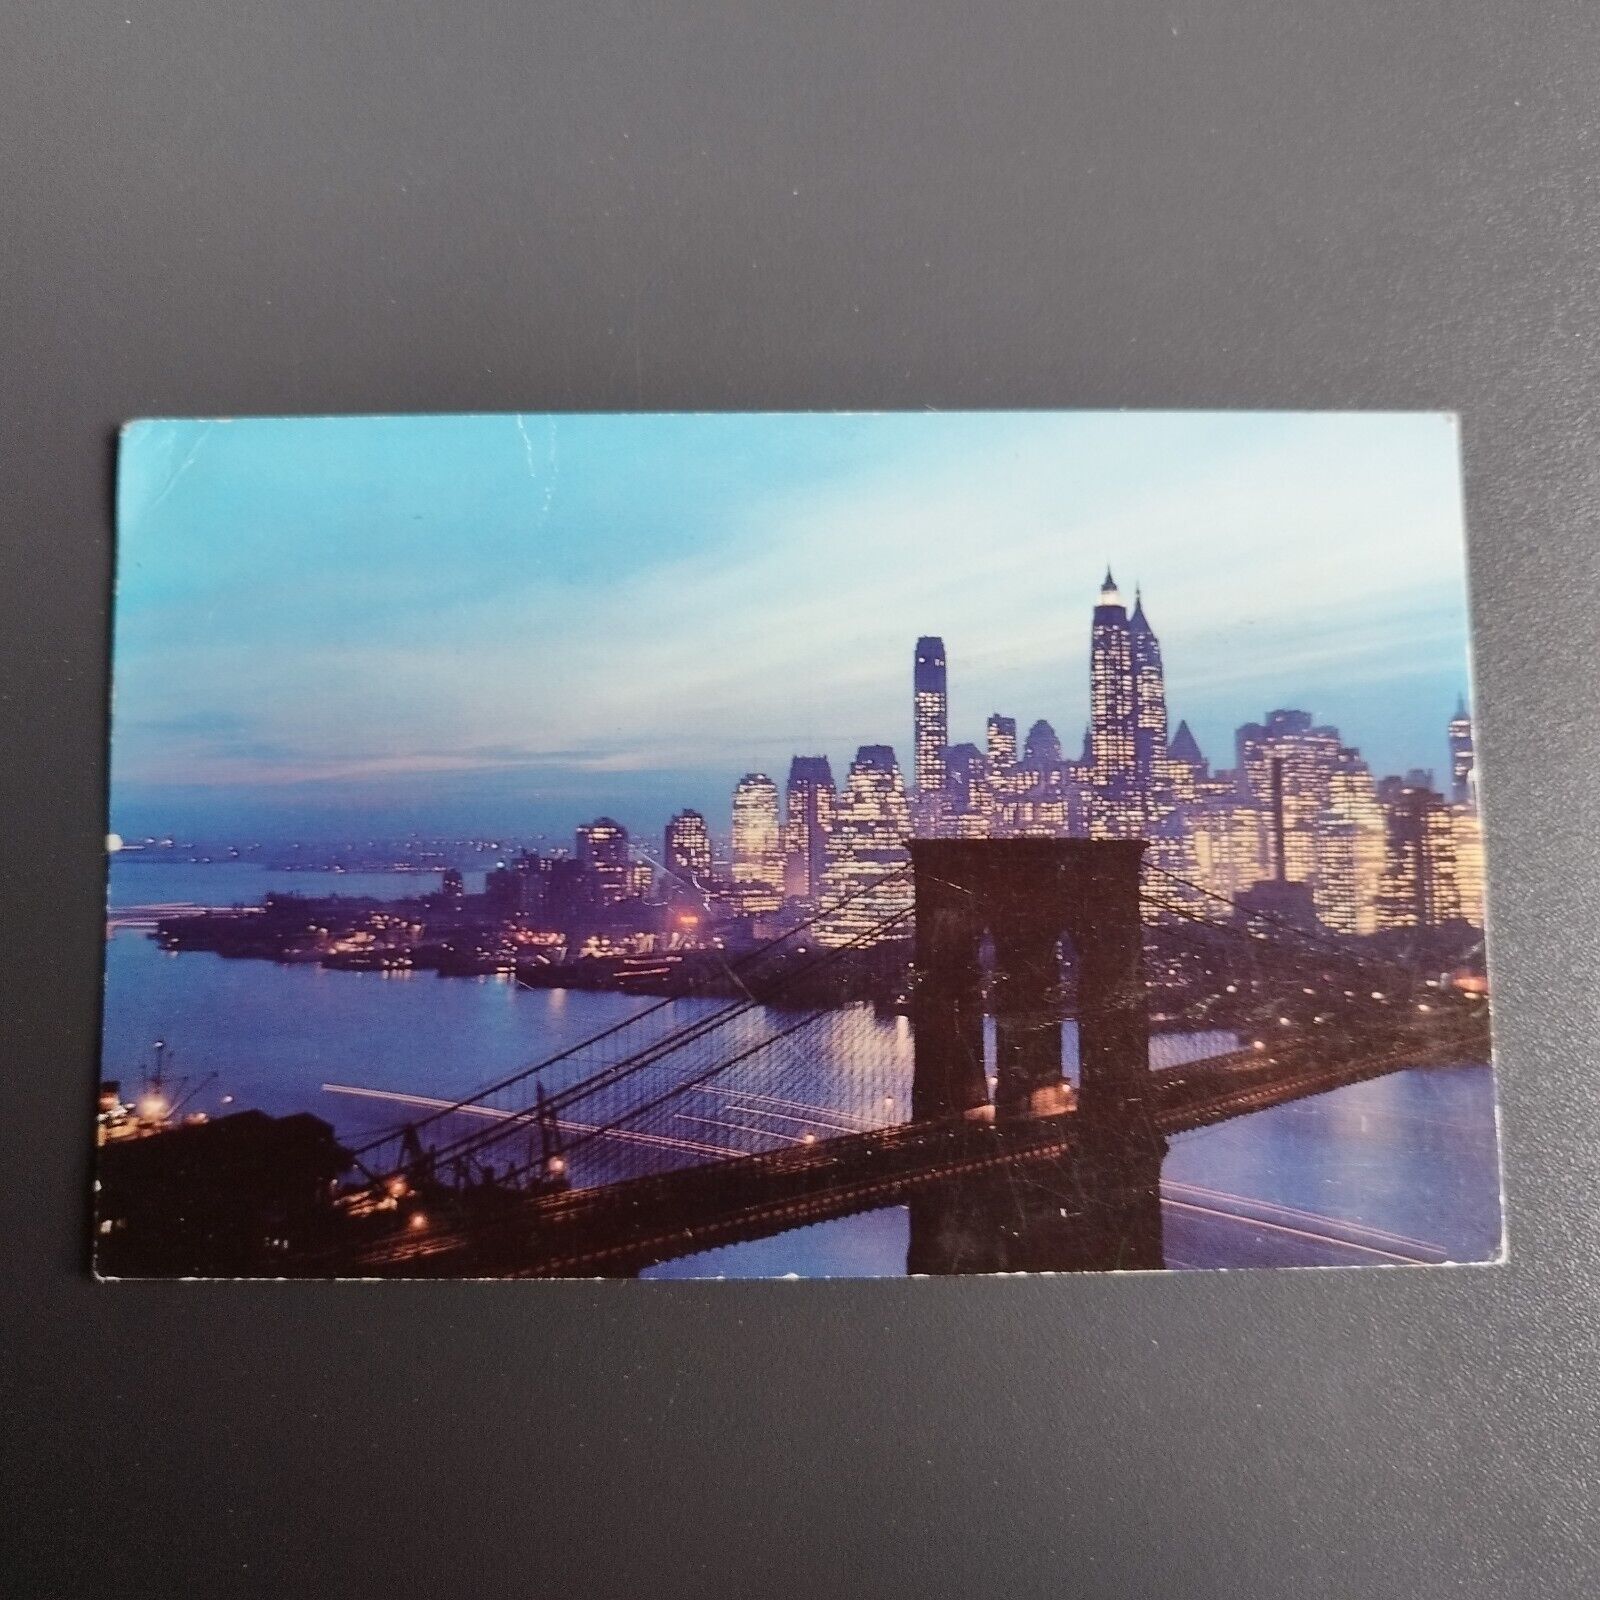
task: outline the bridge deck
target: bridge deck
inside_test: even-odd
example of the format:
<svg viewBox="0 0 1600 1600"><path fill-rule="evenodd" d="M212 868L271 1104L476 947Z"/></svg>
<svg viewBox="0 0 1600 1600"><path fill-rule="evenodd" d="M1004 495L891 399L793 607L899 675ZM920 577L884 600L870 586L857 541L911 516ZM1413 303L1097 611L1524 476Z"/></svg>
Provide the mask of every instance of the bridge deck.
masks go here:
<svg viewBox="0 0 1600 1600"><path fill-rule="evenodd" d="M627 1276L661 1261L902 1202L920 1191L964 1177L1062 1160L1079 1146L1084 1128L1078 1113L999 1119L972 1116L898 1125L796 1147L687 1167L625 1182L535 1197L489 1193L469 1199L451 1198L451 1210L420 1229L368 1238L339 1264L339 1275L410 1276ZM1251 1049L1152 1073L1148 1114L1157 1134L1171 1136L1414 1066L1436 1064L1437 1058L1413 1045L1351 1060L1329 1061L1319 1048L1289 1045L1267 1054Z"/></svg>

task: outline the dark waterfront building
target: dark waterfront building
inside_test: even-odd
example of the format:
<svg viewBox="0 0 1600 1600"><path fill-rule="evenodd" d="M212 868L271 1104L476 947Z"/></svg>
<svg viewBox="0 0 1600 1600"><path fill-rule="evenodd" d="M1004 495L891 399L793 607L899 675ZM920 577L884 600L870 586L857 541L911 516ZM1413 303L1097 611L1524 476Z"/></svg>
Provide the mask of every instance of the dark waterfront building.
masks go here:
<svg viewBox="0 0 1600 1600"><path fill-rule="evenodd" d="M949 748L946 754L947 792L952 810L958 813L983 812L987 810L987 764L985 756L973 743L963 743Z"/></svg>
<svg viewBox="0 0 1600 1600"><path fill-rule="evenodd" d="M1022 764L1032 769L1042 769L1059 765L1063 758L1061 743L1052 725L1044 719L1039 719L1031 727L1027 735L1022 758Z"/></svg>
<svg viewBox="0 0 1600 1600"><path fill-rule="evenodd" d="M787 783L784 831L784 893L790 898L810 901L818 898L827 866L828 841L835 825L836 789L827 756L795 756L792 760Z"/></svg>
<svg viewBox="0 0 1600 1600"><path fill-rule="evenodd" d="M946 655L943 640L935 635L918 638L915 650L914 668L915 786L922 795L943 794L946 779L945 754L949 737L949 726Z"/></svg>
<svg viewBox="0 0 1600 1600"><path fill-rule="evenodd" d="M570 937L586 933L593 927L601 902L596 874L584 863L571 857L548 858L544 874L543 919L550 927Z"/></svg>
<svg viewBox="0 0 1600 1600"><path fill-rule="evenodd" d="M512 868L501 862L485 874L484 896L487 906L493 914L509 918L516 915L520 910L517 876Z"/></svg>
<svg viewBox="0 0 1600 1600"><path fill-rule="evenodd" d="M536 917L541 910L545 863L538 854L523 850L513 862L500 864L485 875L485 896L491 910L496 914L507 917L519 916Z"/></svg>
<svg viewBox="0 0 1600 1600"><path fill-rule="evenodd" d="M176 1127L160 1134L104 1145L99 1154L97 1204L97 1267L107 1276L275 1276L295 1252L305 1252L330 1239L337 1220L331 1202L333 1183L352 1163L327 1122L304 1112L278 1118L247 1109L209 1122Z"/></svg>
<svg viewBox="0 0 1600 1600"><path fill-rule="evenodd" d="M457 868L444 869L441 882L440 897L449 900L461 900L465 894L463 875Z"/></svg>

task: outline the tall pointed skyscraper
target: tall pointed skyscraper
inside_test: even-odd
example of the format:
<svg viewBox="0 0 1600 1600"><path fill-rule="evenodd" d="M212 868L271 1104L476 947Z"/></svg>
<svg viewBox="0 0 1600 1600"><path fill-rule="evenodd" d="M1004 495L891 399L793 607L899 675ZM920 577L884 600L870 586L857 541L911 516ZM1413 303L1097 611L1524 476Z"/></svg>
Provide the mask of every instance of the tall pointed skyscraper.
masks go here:
<svg viewBox="0 0 1600 1600"><path fill-rule="evenodd" d="M1469 804L1473 798L1472 776L1475 765L1474 743L1472 721L1464 696L1460 696L1454 717L1449 723L1448 735L1451 763L1451 799L1454 804L1461 805Z"/></svg>
<svg viewBox="0 0 1600 1600"><path fill-rule="evenodd" d="M915 786L923 796L940 794L945 790L946 774L945 753L949 740L946 655L942 637L925 636L916 641L914 663Z"/></svg>
<svg viewBox="0 0 1600 1600"><path fill-rule="evenodd" d="M1093 615L1091 643L1091 745L1096 778L1103 784L1130 776L1135 769L1135 701L1131 629L1125 607L1109 567Z"/></svg>
<svg viewBox="0 0 1600 1600"><path fill-rule="evenodd" d="M1090 733L1094 798L1090 829L1099 837L1137 837L1143 821L1136 783L1136 701L1132 636L1128 615L1109 567L1093 615L1091 642Z"/></svg>
<svg viewBox="0 0 1600 1600"><path fill-rule="evenodd" d="M1153 783L1160 779L1167 743L1167 711L1160 645L1145 616L1140 593L1136 588L1136 604L1129 621L1130 646L1135 698L1135 767L1141 787L1147 794Z"/></svg>

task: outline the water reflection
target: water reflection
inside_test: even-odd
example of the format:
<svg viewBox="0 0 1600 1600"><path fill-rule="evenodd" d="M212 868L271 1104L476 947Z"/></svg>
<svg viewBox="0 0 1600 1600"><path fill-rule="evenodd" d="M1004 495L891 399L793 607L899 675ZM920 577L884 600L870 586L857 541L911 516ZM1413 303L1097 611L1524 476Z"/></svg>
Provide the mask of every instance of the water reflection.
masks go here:
<svg viewBox="0 0 1600 1600"><path fill-rule="evenodd" d="M938 1196L664 1264L647 1276L869 1276L921 1271L1075 1270L1075 1265L1262 1266L1485 1259L1500 1238L1492 1076L1485 1066L1403 1072L1173 1139L1152 1200L1151 1174L1134 1166L1112 1185L1116 1203L1095 1213L1081 1205L1083 1177L1066 1166L978 1184L942 1203ZM277 1114L305 1109L329 1120L352 1143L394 1126L413 1111L323 1092L329 1080L450 1100L644 1009L640 998L406 974L335 972L199 954L169 955L137 932L123 931L109 945L105 1024L109 1075L132 1076L154 1038L168 1039L189 1071L219 1073L199 1108L218 1112L222 1094ZM912 1049L907 1018L841 1012L815 1050L787 1055L782 1073L762 1084L721 1081L673 1111L673 1132L717 1141L792 1141L901 1120L909 1100ZM228 868L192 868L196 882L159 887L165 869L138 868L136 901L194 899L206 883L226 884L223 899L250 897ZM1150 1041L1153 1066L1216 1052L1227 1036L1160 1034ZM1062 1047L1066 1077L1076 1080L1076 1034L1069 1022ZM865 1074L844 1070L866 1038L874 1068ZM594 1182L624 1153L595 1151ZM677 1119L697 1116L735 1126L716 1128ZM414 893L414 877L394 887Z"/></svg>

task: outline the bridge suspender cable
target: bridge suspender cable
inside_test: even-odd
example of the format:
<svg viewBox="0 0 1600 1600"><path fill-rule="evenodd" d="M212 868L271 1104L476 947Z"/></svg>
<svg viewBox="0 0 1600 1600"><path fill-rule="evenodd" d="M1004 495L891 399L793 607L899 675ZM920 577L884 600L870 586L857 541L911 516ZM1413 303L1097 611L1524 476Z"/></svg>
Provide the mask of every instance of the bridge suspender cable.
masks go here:
<svg viewBox="0 0 1600 1600"><path fill-rule="evenodd" d="M546 1111L556 1116L597 1092L613 1086L769 1002L753 997L737 1000L708 1017L699 1018L647 1044L633 1054L546 1098ZM533 1125L537 1108L526 1107L485 1130L474 1130L429 1152L434 1162L468 1158ZM436 1112L423 1120L430 1123L482 1100L486 1095L514 1086L558 1060L570 1058L589 1045L620 1030L614 1026L554 1056ZM790 981L804 976L850 952L876 943L888 929L909 919L912 911L908 908L868 928L845 945L822 952L788 976ZM663 1008L654 1005L628 1021L634 1022ZM900 872L876 880L868 888L880 886ZM841 906L864 890L838 901ZM368 1154L377 1145L369 1145L360 1154Z"/></svg>
<svg viewBox="0 0 1600 1600"><path fill-rule="evenodd" d="M692 998L692 994L668 996L564 1049L516 1071L407 1125L414 1132L505 1090L655 1015L683 998ZM860 897L910 873L908 865L874 879L810 915L807 919L727 964L728 970L735 973L759 961L789 940ZM359 1147L351 1153L358 1159L393 1141L397 1134L390 1132Z"/></svg>

